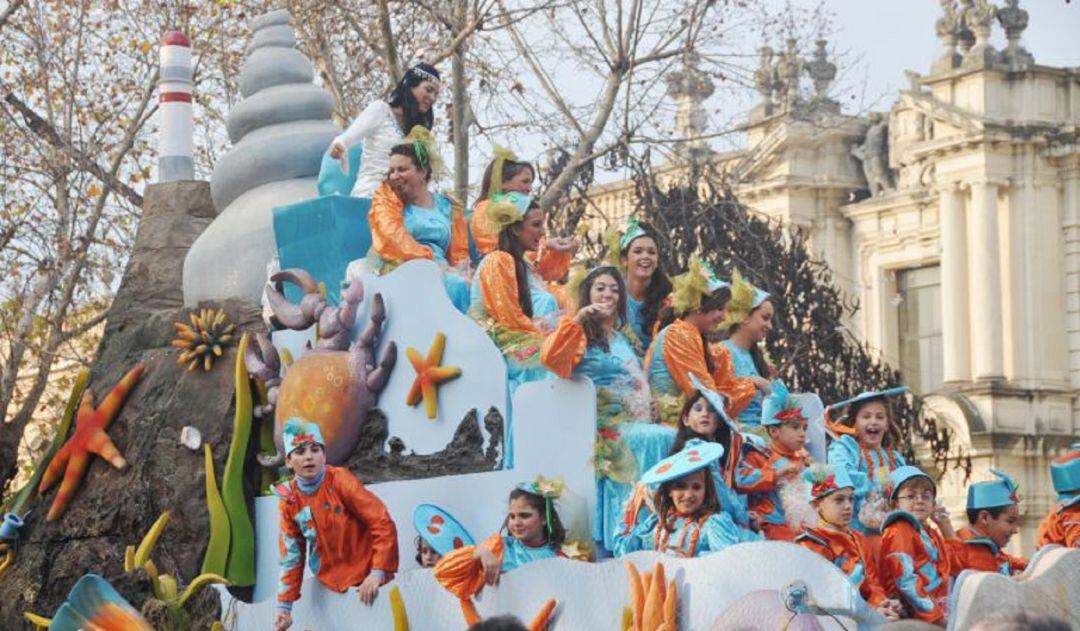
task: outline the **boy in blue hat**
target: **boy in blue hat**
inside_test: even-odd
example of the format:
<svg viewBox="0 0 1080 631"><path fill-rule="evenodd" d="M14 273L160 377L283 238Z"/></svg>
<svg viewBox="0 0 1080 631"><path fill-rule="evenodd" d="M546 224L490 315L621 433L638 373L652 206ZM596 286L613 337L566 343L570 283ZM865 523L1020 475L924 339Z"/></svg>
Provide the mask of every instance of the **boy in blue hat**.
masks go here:
<svg viewBox="0 0 1080 631"><path fill-rule="evenodd" d="M912 617L935 624L944 624L952 569L951 549L946 540L956 539L947 512L936 504L936 486L932 479L916 466L902 466L891 472L885 491L891 511L883 521L879 571L886 593L899 596ZM938 525L936 529L930 526L931 519Z"/></svg>
<svg viewBox="0 0 1080 631"><path fill-rule="evenodd" d="M1057 503L1040 525L1037 538L1039 548L1052 543L1068 547L1080 547L1080 442L1071 445L1071 453L1056 459L1050 465L1051 475L1054 488L1059 495Z"/></svg>
<svg viewBox="0 0 1080 631"><path fill-rule="evenodd" d="M855 503L855 484L846 469L829 465L813 465L805 474L810 487L811 504L818 513L819 523L796 537L795 542L821 555L845 573L867 603L888 620L898 620L902 609L898 600L888 598L878 578L876 563L868 543L862 535L851 528Z"/></svg>
<svg viewBox="0 0 1080 631"><path fill-rule="evenodd" d="M1019 529L1019 519L1017 485L1010 476L999 471L991 470L998 480L975 483L969 486L966 513L970 524L957 532L959 539L955 544L950 542L953 548L953 558L956 562L952 570L954 576L964 569L1000 573L1007 576L1023 571L1027 565L1026 559L1009 555L1003 551L1009 540Z"/></svg>
<svg viewBox="0 0 1080 631"><path fill-rule="evenodd" d="M327 588L341 592L358 585L361 600L370 605L374 600L380 586L392 578L398 567L397 530L385 505L361 484L349 470L327 465L319 426L295 416L284 424L283 437L286 453L285 464L296 474L291 481L274 486L274 491L279 498L280 526L280 570L274 631L283 631L292 625L291 611L293 603L299 599L306 557L312 573Z"/></svg>

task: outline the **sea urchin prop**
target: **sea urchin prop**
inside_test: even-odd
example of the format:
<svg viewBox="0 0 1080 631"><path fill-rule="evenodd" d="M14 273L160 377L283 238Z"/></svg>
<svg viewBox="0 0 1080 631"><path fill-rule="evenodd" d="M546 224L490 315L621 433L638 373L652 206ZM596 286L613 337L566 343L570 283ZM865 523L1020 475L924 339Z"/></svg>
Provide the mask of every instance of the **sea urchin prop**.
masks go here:
<svg viewBox="0 0 1080 631"><path fill-rule="evenodd" d="M181 350L176 364L186 365L189 371L194 370L201 364L205 372L212 369L214 358L223 355L223 349L233 341L236 325L229 321L223 309L204 308L197 313L193 311L190 315L191 325L181 322L173 322L179 336L170 343Z"/></svg>

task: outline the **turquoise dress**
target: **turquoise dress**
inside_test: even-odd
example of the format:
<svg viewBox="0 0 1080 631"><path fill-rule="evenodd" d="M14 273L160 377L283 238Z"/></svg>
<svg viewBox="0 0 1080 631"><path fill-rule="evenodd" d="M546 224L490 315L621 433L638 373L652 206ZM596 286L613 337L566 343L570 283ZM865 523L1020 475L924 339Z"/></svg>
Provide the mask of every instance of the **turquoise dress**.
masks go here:
<svg viewBox="0 0 1080 631"><path fill-rule="evenodd" d="M630 329L640 342L640 351L642 358L652 341L652 330L645 331L643 312L644 303L636 300L628 295L627 298L627 318Z"/></svg>
<svg viewBox="0 0 1080 631"><path fill-rule="evenodd" d="M883 448L875 450L862 450L854 436L843 435L830 443L827 453L827 463L835 467L841 467L846 470L855 486L854 492L855 496L854 513L850 527L862 534L874 535L879 533L863 525L859 518L860 510L870 495L875 494L880 497L889 472L898 467L906 465L906 461L898 451L889 451ZM893 456L891 466L889 460L889 455Z"/></svg>
<svg viewBox="0 0 1080 631"><path fill-rule="evenodd" d="M727 512L712 513L703 521L677 516L673 520L673 529L663 542L663 536L657 537L660 526L659 518L650 511L628 534L616 533L615 556L622 556L639 550L657 550L658 544L664 548L660 551L670 554L696 557L717 552L737 543L762 540L760 535L736 525ZM692 545L696 536L696 545Z"/></svg>
<svg viewBox="0 0 1080 631"><path fill-rule="evenodd" d="M648 382L655 396L668 396L677 397L682 394L672 377L664 360L663 352L665 340L671 325L660 330L653 343L655 347L652 352L652 357L648 372Z"/></svg>
<svg viewBox="0 0 1080 631"><path fill-rule="evenodd" d="M435 202L433 207L423 207L408 203L403 210L403 221L405 229L419 244L429 247L433 253L434 261L444 269L448 267L447 254L451 242L452 206L449 198L439 192L433 195ZM462 313L466 313L470 303L470 287L468 281L451 270L446 270L443 275L446 290L454 306Z"/></svg>
<svg viewBox="0 0 1080 631"><path fill-rule="evenodd" d="M565 556L550 545L545 544L537 547L533 547L526 545L514 537L502 535L503 551L501 572L505 573L514 570L534 561Z"/></svg>
<svg viewBox="0 0 1080 631"><path fill-rule="evenodd" d="M573 370L573 375L589 377L597 389L597 424L601 432L614 431L618 433L618 440L634 459L634 480L669 454L676 433L674 428L652 422L651 394L633 344L622 332L615 332L607 351L596 345L589 345L582 360ZM633 490L632 483L616 481L604 475L598 475L596 513L593 532L595 540L609 550L614 550L614 534L622 520L623 507Z"/></svg>
<svg viewBox="0 0 1080 631"><path fill-rule="evenodd" d="M480 285L481 272L489 259L486 255L481 261L473 276L470 307L467 314L487 329L493 340L503 353L507 364L509 386L511 395L521 385L527 382L554 378L554 375L539 363L539 340L535 341L536 348L518 348L517 343L509 345L485 307L483 292ZM542 278L530 268L529 282L533 312L532 320L544 334L553 331L562 313L555 297L551 294ZM524 352L535 351L528 357L522 357Z"/></svg>
<svg viewBox="0 0 1080 631"><path fill-rule="evenodd" d="M739 377L761 377L754 363L750 352L728 340L724 340L723 343L730 353L733 366L734 376ZM738 421L744 430L751 430L758 429L761 424L762 403L763 397L761 390L757 390L753 398L739 414Z"/></svg>

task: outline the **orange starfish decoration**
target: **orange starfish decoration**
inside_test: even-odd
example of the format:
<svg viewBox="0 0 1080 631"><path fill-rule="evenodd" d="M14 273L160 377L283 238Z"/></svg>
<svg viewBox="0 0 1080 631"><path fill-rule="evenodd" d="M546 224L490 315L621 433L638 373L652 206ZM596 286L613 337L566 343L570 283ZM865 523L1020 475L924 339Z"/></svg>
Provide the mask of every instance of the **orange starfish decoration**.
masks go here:
<svg viewBox="0 0 1080 631"><path fill-rule="evenodd" d="M125 468L128 464L105 432L142 374L144 367L141 363L131 369L110 392L95 410L93 393L88 388L82 398L77 414L74 432L48 465L38 489L39 493L44 493L63 474L62 483L46 518L47 522L55 521L64 513L88 466L90 454L97 454L119 469Z"/></svg>
<svg viewBox="0 0 1080 631"><path fill-rule="evenodd" d="M455 378L461 375L461 369L455 366L441 367L442 356L445 348L446 337L443 333L438 332L426 359L422 358L417 350L411 347L406 349L406 354L417 375L407 395L406 400L407 405L414 406L418 404L422 397L428 419L433 419L437 418L437 386L444 382Z"/></svg>

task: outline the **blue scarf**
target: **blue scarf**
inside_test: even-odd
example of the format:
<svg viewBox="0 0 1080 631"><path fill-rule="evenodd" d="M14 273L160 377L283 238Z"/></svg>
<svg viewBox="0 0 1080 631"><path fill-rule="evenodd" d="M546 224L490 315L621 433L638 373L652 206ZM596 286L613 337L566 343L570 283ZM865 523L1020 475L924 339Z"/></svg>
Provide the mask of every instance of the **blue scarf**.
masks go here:
<svg viewBox="0 0 1080 631"><path fill-rule="evenodd" d="M319 487L324 479L326 470L324 468L317 476L315 479L309 482L298 476L294 477L301 492L307 495L313 495Z"/></svg>

